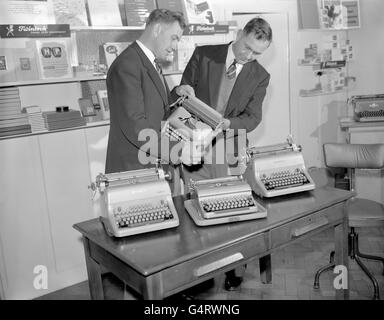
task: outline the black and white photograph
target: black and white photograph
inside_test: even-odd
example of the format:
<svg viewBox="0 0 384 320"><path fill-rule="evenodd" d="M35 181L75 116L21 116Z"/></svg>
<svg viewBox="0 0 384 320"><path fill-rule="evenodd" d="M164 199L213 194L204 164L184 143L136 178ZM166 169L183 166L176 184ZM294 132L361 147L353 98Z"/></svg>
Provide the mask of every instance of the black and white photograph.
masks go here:
<svg viewBox="0 0 384 320"><path fill-rule="evenodd" d="M281 312L286 305L296 311L309 300L320 313L330 310L315 304L338 300L361 301L384 300L384 18L384 1L378 0L0 0L0 182L0 305L13 301L129 300L127 307L141 319L211 317L241 318L258 308ZM340 310L353 310L352 306L340 305Z"/></svg>

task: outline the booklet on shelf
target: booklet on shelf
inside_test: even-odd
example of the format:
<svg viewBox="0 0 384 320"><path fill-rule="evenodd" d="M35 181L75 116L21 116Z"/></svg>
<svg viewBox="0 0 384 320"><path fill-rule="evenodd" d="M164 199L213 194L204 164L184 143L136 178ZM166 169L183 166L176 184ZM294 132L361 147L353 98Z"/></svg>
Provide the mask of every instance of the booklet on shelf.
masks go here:
<svg viewBox="0 0 384 320"><path fill-rule="evenodd" d="M52 0L53 2L54 13L57 24L68 24L72 26L88 26L88 22L86 9L85 2L87 0Z"/></svg>
<svg viewBox="0 0 384 320"><path fill-rule="evenodd" d="M188 24L214 24L215 20L213 12L212 7L209 1L193 0L181 0L184 4L186 18Z"/></svg>
<svg viewBox="0 0 384 320"><path fill-rule="evenodd" d="M162 8L181 12L184 14L187 24L214 24L215 20L213 12L212 7L209 1L193 0L157 0L158 8Z"/></svg>
<svg viewBox="0 0 384 320"><path fill-rule="evenodd" d="M120 53L126 49L131 43L132 42L108 42L103 44L103 49L106 63L108 68L110 67L112 63Z"/></svg>
<svg viewBox="0 0 384 320"><path fill-rule="evenodd" d="M36 52L38 59L38 63L40 78L44 79L61 78L69 78L73 76L72 69L70 61L70 55L68 49L68 45L67 40L50 38L52 39L43 39L35 40L36 48Z"/></svg>
<svg viewBox="0 0 384 320"><path fill-rule="evenodd" d="M119 6L117 0L88 0L88 6L90 21L92 26L122 26L122 21Z"/></svg>
<svg viewBox="0 0 384 320"><path fill-rule="evenodd" d="M13 50L9 48L0 48L0 83L7 82L12 82L16 81L16 77L15 66L13 55Z"/></svg>
<svg viewBox="0 0 384 320"><path fill-rule="evenodd" d="M20 0L1 0L0 2L1 24L55 24L55 20L52 2L51 0L40 1Z"/></svg>
<svg viewBox="0 0 384 320"><path fill-rule="evenodd" d="M150 13L156 8L156 4L155 0L124 0L124 4L126 19L127 26L144 27L147 19Z"/></svg>
<svg viewBox="0 0 384 320"><path fill-rule="evenodd" d="M17 81L22 81L35 80L39 79L39 75L35 52L33 48L28 47L24 48L17 48L13 49L13 51L15 66Z"/></svg>

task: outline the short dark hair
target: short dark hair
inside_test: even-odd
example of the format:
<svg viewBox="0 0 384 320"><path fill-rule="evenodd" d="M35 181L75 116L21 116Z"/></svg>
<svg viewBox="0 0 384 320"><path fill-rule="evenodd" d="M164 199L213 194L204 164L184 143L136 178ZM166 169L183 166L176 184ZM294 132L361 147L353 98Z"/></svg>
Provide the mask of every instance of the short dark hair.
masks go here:
<svg viewBox="0 0 384 320"><path fill-rule="evenodd" d="M187 26L186 25L183 13L182 13L178 11L173 11L165 9L154 9L150 14L146 21L146 26L148 26L154 23L161 22L167 24L171 24L177 21L182 29L183 29Z"/></svg>
<svg viewBox="0 0 384 320"><path fill-rule="evenodd" d="M253 33L255 36L257 40L262 40L271 42L272 40L272 30L268 22L263 19L259 17L257 17L252 19L247 23L243 29L243 31L247 34Z"/></svg>

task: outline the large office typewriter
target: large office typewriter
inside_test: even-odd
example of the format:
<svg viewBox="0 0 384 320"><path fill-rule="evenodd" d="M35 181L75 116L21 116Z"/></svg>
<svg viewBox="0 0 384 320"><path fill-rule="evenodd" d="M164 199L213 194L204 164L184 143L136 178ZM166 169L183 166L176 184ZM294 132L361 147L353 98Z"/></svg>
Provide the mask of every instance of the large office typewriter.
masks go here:
<svg viewBox="0 0 384 320"><path fill-rule="evenodd" d="M191 140L200 141L205 148L222 129L223 123L223 116L218 112L197 98L193 97L181 97L171 106L176 108L168 118L162 128L162 133L178 141L193 141Z"/></svg>
<svg viewBox="0 0 384 320"><path fill-rule="evenodd" d="M359 95L353 96L349 99L349 103L353 106L354 116L355 120L361 122L384 121L384 94L378 94L376 95Z"/></svg>
<svg viewBox="0 0 384 320"><path fill-rule="evenodd" d="M108 233L116 237L123 237L153 231L175 227L179 225L179 219L173 203L170 187L166 179L167 176L161 168L153 168L106 174L99 174L96 179L96 183L91 186L93 190L98 189L102 197L102 217L100 217Z"/></svg>
<svg viewBox="0 0 384 320"><path fill-rule="evenodd" d="M185 207L195 222L199 225L206 225L231 222L238 221L247 220L265 217L267 214L266 210L254 199L250 185L240 176L231 176L229 177L192 181L191 185L192 191L192 199L184 201Z"/></svg>
<svg viewBox="0 0 384 320"><path fill-rule="evenodd" d="M247 167L244 174L245 179L251 186L255 193L262 197L272 197L314 189L315 185L306 168L300 146L295 145L289 138L288 142L280 144L261 147L254 147L247 149Z"/></svg>

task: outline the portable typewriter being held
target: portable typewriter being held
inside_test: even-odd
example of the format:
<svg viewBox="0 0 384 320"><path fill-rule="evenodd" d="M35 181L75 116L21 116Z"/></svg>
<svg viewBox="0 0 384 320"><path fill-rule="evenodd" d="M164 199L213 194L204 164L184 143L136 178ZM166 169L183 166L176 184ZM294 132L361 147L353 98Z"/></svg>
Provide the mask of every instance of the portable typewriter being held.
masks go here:
<svg viewBox="0 0 384 320"><path fill-rule="evenodd" d="M100 218L106 229L107 233L116 237L122 237L164 229L175 227L179 226L179 219L173 202L170 188L166 178L169 178L161 168L157 167L156 168L135 170L123 172L106 174L99 174L96 178L96 182L91 185L91 189L99 191L101 195L102 207L102 215Z"/></svg>
<svg viewBox="0 0 384 320"><path fill-rule="evenodd" d="M316 187L306 168L303 156L301 152L301 147L293 143L289 136L287 143L280 144L261 147L254 147L246 149L246 157L247 167L244 174L245 179L249 183L256 194L262 197L272 197L299 192L312 190Z"/></svg>
<svg viewBox="0 0 384 320"><path fill-rule="evenodd" d="M178 141L182 141L186 142L195 140L200 143L205 148L209 145L214 138L223 130L223 116L215 110L197 98L184 96L179 98L177 101L170 106L170 107L175 109L168 118L162 128L162 134Z"/></svg>

